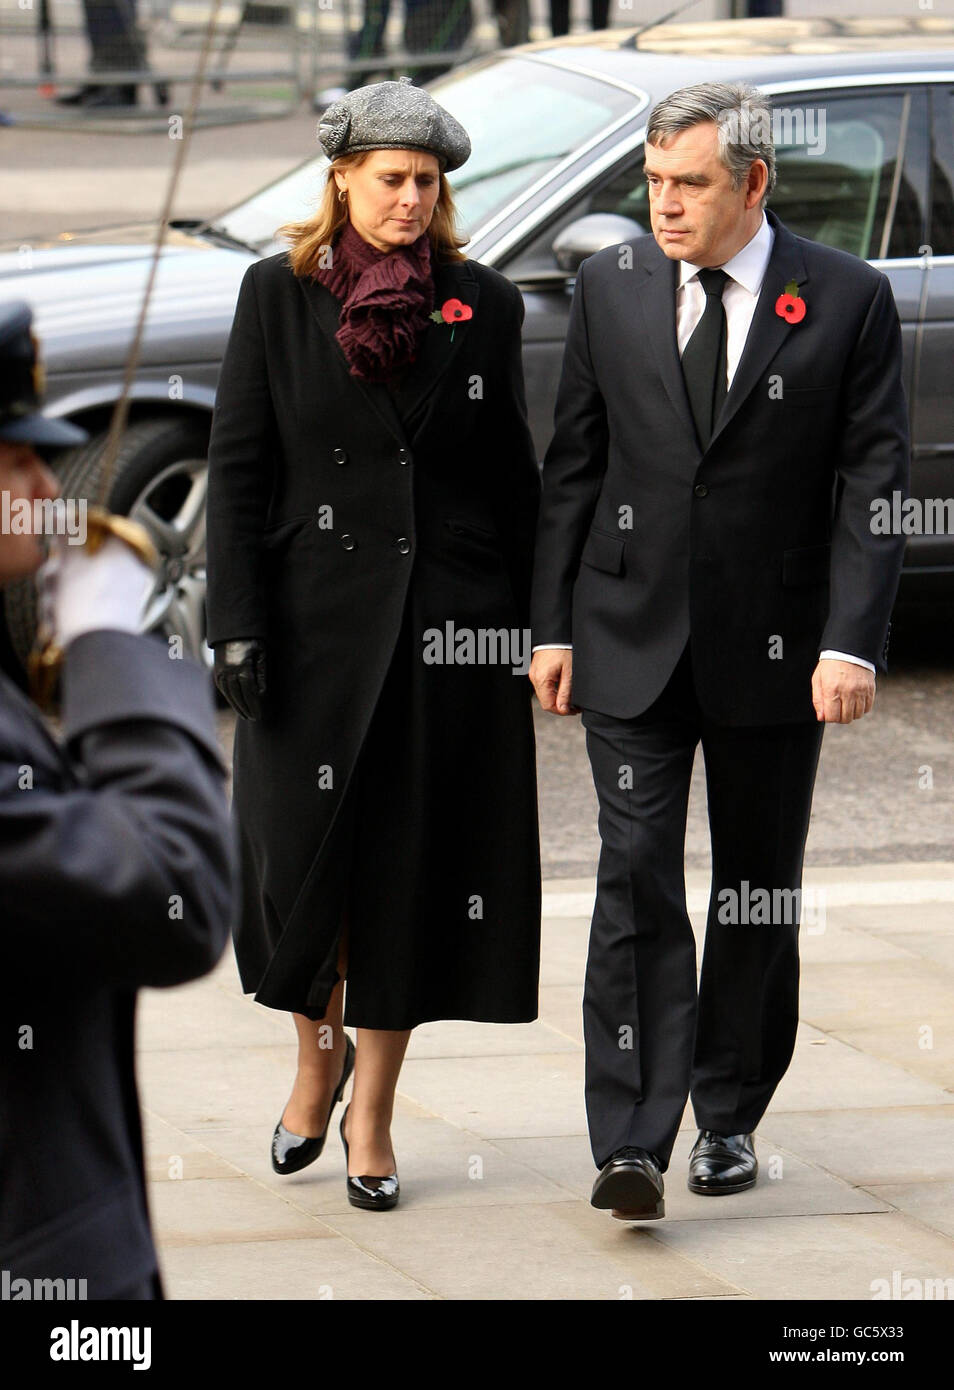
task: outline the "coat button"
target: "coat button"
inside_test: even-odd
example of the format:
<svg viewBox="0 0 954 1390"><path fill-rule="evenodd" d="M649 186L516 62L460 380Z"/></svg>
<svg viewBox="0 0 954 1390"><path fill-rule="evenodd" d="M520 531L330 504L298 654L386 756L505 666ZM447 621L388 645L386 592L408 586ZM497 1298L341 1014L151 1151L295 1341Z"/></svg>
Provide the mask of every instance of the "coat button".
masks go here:
<svg viewBox="0 0 954 1390"><path fill-rule="evenodd" d="M343 448L337 447L334 450L333 455L335 462L339 465L345 464L347 460L347 453Z"/></svg>
<svg viewBox="0 0 954 1390"><path fill-rule="evenodd" d="M354 538L349 534L343 534L341 538L341 543L344 549L349 551L354 549L356 545Z"/></svg>
<svg viewBox="0 0 954 1390"><path fill-rule="evenodd" d="M696 497L703 498L708 495L709 489L705 483L699 483L694 488L694 493Z"/></svg>
<svg viewBox="0 0 954 1390"><path fill-rule="evenodd" d="M398 537L395 543L400 553L405 555L409 553L411 547L408 539L404 537Z"/></svg>
<svg viewBox="0 0 954 1390"><path fill-rule="evenodd" d="M398 456L399 463L406 466L409 461L408 456L408 451L403 447L399 449Z"/></svg>

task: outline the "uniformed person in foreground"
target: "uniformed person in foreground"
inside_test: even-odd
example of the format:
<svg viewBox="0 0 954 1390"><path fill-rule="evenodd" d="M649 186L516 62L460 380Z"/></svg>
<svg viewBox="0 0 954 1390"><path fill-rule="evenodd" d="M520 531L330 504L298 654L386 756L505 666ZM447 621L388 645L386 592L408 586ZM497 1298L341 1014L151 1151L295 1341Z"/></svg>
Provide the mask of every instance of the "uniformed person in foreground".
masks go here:
<svg viewBox="0 0 954 1390"><path fill-rule="evenodd" d="M111 536L96 554L58 534L42 577L41 598L55 640L64 651L61 742L53 740L35 705L0 674L0 896L4 959L0 1032L0 1264L8 1298L67 1297L142 1299L163 1297L148 1213L134 1059L134 1015L138 988L177 985L210 971L228 939L235 862L207 674L189 659L173 659L166 643L136 631L153 574L123 541ZM27 304L0 305L0 488L10 522L0 536L0 584L32 574L43 561L43 537L25 531L22 516L58 495L58 482L35 449L83 443L82 430L40 416L40 375Z"/></svg>

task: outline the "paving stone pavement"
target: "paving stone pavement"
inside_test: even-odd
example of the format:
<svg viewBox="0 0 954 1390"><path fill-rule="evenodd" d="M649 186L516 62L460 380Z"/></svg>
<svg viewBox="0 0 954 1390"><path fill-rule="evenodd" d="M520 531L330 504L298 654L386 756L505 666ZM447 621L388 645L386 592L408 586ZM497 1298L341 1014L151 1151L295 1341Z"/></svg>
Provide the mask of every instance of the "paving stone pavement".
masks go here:
<svg viewBox="0 0 954 1390"><path fill-rule="evenodd" d="M355 1211L347 1202L336 1112L324 1155L305 1172L283 1179L271 1171L268 1142L293 1080L296 1052L292 1019L243 997L230 949L212 975L183 988L142 993L137 1055L153 1217L169 1299L522 1300L871 1299L875 1290L916 1278L954 1298L954 947L954 865L939 862L814 869L805 880L828 909L802 941L801 1021L795 1056L756 1137L761 1176L754 1190L727 1199L689 1194L684 1177L695 1129L688 1107L666 1180L667 1217L651 1225L623 1224L588 1206L594 1170L586 1134L580 1004L593 880L555 880L545 883L540 1015L534 1023L509 1027L448 1020L415 1029L401 1076L392 1135L402 1182L402 1203L389 1214ZM708 876L698 870L687 874L688 898L700 947Z"/></svg>

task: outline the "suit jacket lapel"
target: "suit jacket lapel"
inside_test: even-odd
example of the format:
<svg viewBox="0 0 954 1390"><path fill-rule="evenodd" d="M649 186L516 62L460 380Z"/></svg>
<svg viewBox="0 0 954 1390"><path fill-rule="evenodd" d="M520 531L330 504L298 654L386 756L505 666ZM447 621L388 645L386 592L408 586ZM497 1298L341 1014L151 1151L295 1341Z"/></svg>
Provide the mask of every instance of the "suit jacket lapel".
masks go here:
<svg viewBox="0 0 954 1390"><path fill-rule="evenodd" d="M405 423L421 409L438 386L470 330L472 318L450 322L431 322L425 330L418 358L406 371L396 391ZM476 313L479 295L479 286L471 268L466 262L436 262L434 268L435 310L439 310L448 299L456 299L471 308L472 316Z"/></svg>
<svg viewBox="0 0 954 1390"><path fill-rule="evenodd" d="M640 285L637 300L643 313L645 338L651 344L665 389L679 417L693 442L697 443L691 408L681 367L676 330L676 292L678 284L678 270L676 262L665 256L654 241L649 246L649 259L644 263L645 277Z"/></svg>
<svg viewBox="0 0 954 1390"><path fill-rule="evenodd" d="M775 303L787 283L794 280L800 287L809 279L796 239L771 211L766 211L776 236L743 351L728 393L715 424L710 446L726 427L774 357L791 329L787 321L775 313ZM664 254L654 241L648 247L648 258L644 264L645 276L639 287L638 301L644 315L646 336L651 344L666 391L692 440L698 444L681 366L676 331L676 292L678 285L678 264Z"/></svg>
<svg viewBox="0 0 954 1390"><path fill-rule="evenodd" d="M340 321L340 303L334 295L317 281L303 276L298 281L315 318L330 340L350 380L380 417L392 434L404 445L415 431L411 426L411 417L417 414L440 382L467 334L471 320L461 320L454 323L429 323L423 335L422 344L417 360L407 368L395 393L400 406L400 414L389 389L382 383L368 382L351 375L349 364L336 339ZM447 300L456 298L476 312L479 290L476 278L467 262L433 262L436 310Z"/></svg>
<svg viewBox="0 0 954 1390"><path fill-rule="evenodd" d="M775 312L775 303L789 282L793 281L800 286L807 282L808 276L797 240L770 211L766 213L775 231L775 239L741 358L738 364L728 393L714 426L711 444L726 427L767 368L790 332L797 331L782 317Z"/></svg>

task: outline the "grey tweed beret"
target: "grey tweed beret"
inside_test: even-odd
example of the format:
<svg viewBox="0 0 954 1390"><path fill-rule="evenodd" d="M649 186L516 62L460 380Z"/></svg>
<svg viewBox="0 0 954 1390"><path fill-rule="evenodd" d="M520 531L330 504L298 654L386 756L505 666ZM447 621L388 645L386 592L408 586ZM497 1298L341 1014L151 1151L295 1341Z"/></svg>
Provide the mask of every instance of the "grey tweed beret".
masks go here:
<svg viewBox="0 0 954 1390"><path fill-rule="evenodd" d="M330 161L347 154L385 148L424 150L437 156L444 172L459 168L470 157L471 145L466 129L423 89L414 85L408 76L395 81L384 81L355 89L325 109L318 126L318 138Z"/></svg>

